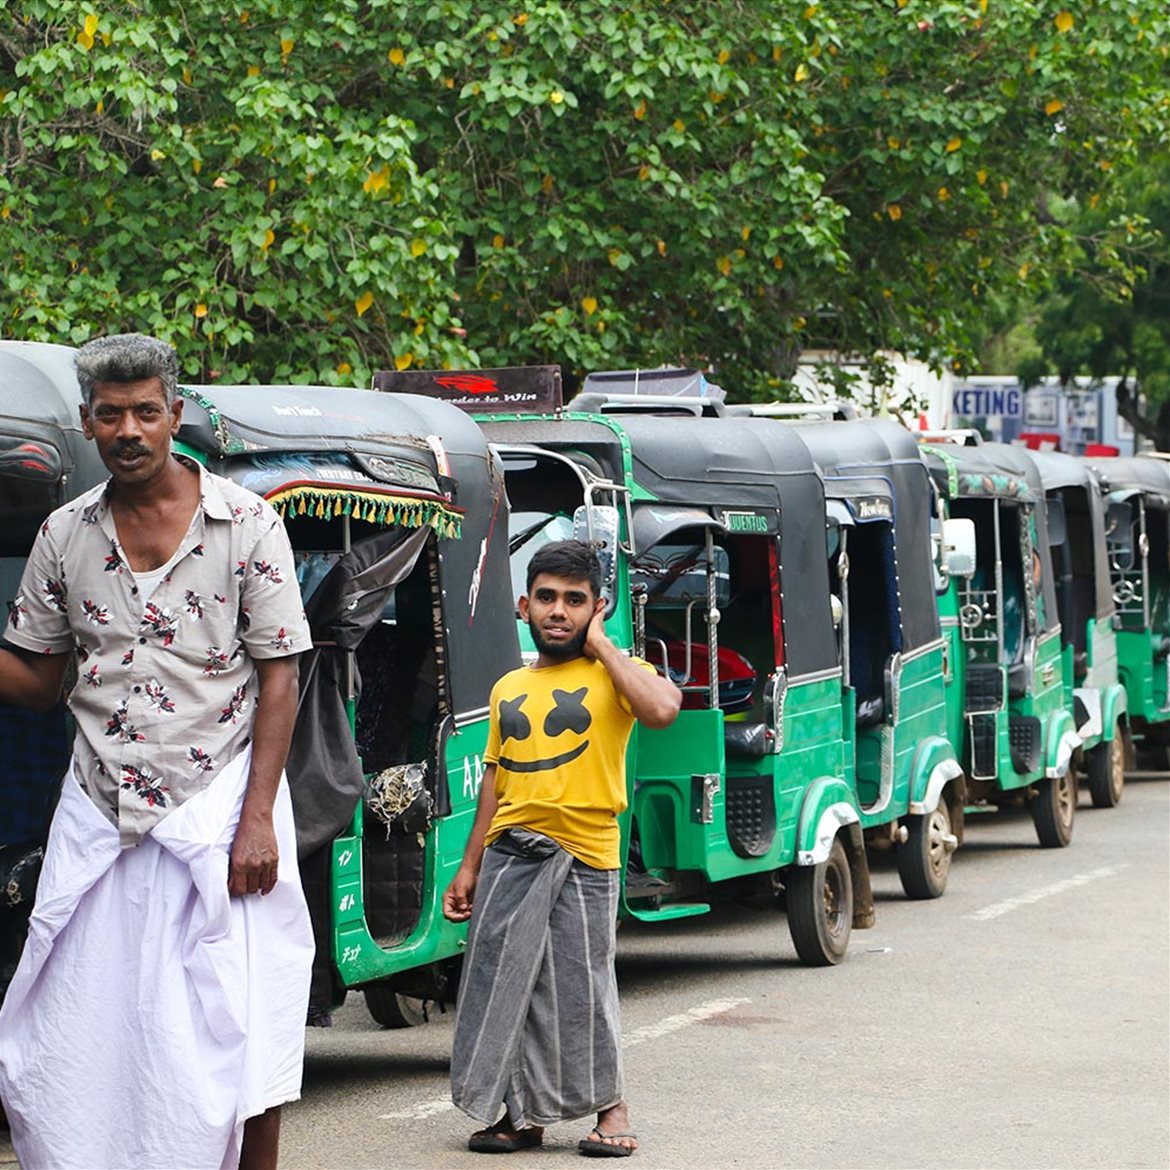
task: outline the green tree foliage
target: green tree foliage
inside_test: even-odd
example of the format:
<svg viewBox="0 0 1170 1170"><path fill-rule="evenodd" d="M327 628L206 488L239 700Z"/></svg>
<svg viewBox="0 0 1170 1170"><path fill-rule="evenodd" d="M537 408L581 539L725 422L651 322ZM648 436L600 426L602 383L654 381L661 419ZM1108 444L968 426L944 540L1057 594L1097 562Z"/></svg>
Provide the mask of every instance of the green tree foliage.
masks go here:
<svg viewBox="0 0 1170 1170"><path fill-rule="evenodd" d="M1146 161L1122 182L1128 213L1119 224L1106 222L1100 210L1086 209L1071 221L1080 247L1073 272L1059 276L1050 293L1041 299L1034 334L1040 353L1021 371L1029 381L1053 372L1065 382L1080 374L1094 378L1119 375L1118 405L1125 418L1165 450L1170 448L1170 251L1170 182L1166 179L1170 158L1164 155ZM1114 235L1118 226L1126 230L1127 242L1124 254L1100 243ZM1140 414L1135 392L1139 387L1147 401L1146 416Z"/></svg>
<svg viewBox="0 0 1170 1170"><path fill-rule="evenodd" d="M1 311L5 335L71 341L114 328L140 328L172 339L190 372L207 379L366 382L373 368L559 361L574 370L676 361L712 366L738 392L771 395L803 347L819 343L865 354L888 348L937 361L968 354L988 297L1060 269L1070 257L1070 231L1049 210L1053 198L1110 206L1113 179L1165 127L1170 17L1162 0L1097 0L1091 6L1042 0L838 0L822 4L759 0L128 0L103 4L25 0L0 12L0 224L6 257Z"/></svg>

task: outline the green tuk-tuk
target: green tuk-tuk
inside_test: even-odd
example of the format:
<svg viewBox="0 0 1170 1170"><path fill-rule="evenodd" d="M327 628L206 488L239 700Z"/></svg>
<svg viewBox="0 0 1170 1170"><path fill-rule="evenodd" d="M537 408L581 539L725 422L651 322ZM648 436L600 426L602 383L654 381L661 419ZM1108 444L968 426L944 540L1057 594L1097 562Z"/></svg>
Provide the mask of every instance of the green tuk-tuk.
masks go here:
<svg viewBox="0 0 1170 1170"><path fill-rule="evenodd" d="M443 918L440 897L460 861L478 797L490 688L500 672L520 663L508 571L507 506L501 470L479 430L462 412L441 402L356 390L291 386L188 387L179 444L210 468L267 498L282 516L291 539L315 648L302 659L300 706L287 768L296 816L300 864L318 945L309 1012L319 1020L354 987L362 987L372 1016L390 1027L420 1022L422 999L450 999L466 931Z"/></svg>
<svg viewBox="0 0 1170 1170"><path fill-rule="evenodd" d="M1117 631L1118 670L1127 693L1130 724L1136 742L1139 764L1163 770L1170 769L1170 465L1160 458L1140 457L1086 459L1106 493L1108 566L1119 623Z"/></svg>
<svg viewBox="0 0 1170 1170"><path fill-rule="evenodd" d="M845 692L846 760L858 797L867 842L880 848L893 845L903 888L911 898L938 898L945 889L953 852L962 839L966 783L950 737L947 717L946 654L935 596L935 554L932 548L930 481L915 438L902 427L890 421L862 420L802 425L800 433L822 471L828 505L830 585L843 611L839 642ZM952 555L948 571L958 573L964 567ZM960 522L950 521L951 545Z"/></svg>
<svg viewBox="0 0 1170 1170"><path fill-rule="evenodd" d="M818 470L796 430L778 423L765 427L750 419L696 417L703 405L682 406L674 418L536 406L543 412L517 416L514 403L527 400L516 371L480 371L473 375L418 371L407 376L379 375L379 385L432 394L434 385L461 388L504 464L511 514L513 593L522 593L528 560L543 542L575 536L593 541L606 563L607 631L617 644L645 658L682 686L684 708L671 728L635 731L629 753L630 805L622 820L626 880L620 911L645 922L705 914L708 895L734 880L784 896L792 939L802 961L815 965L835 964L845 953L852 928L872 925L874 911L857 797L844 763L841 681L825 556L824 494ZM502 393L491 393L492 378L506 384ZM502 415L484 415L489 398Z"/></svg>
<svg viewBox="0 0 1170 1170"><path fill-rule="evenodd" d="M948 645L948 715L951 743L963 745L962 758L970 802L997 804L1027 799L1040 843L1047 847L1063 847L1071 841L1077 794L1071 756L1081 743L1065 695L1062 640L1049 544L1044 487L1036 464L1025 449L999 444L924 443L923 452L935 488L941 518L968 518L975 524L976 570L968 577L949 575L938 599L943 633Z"/></svg>
<svg viewBox="0 0 1170 1170"><path fill-rule="evenodd" d="M1092 802L1097 807L1114 807L1122 796L1129 740L1126 691L1119 681L1116 613L1107 554L1105 506L1099 482L1083 461L1058 452L1034 452L1031 457L1039 469L1047 499L1047 518L1064 652L1063 668L1066 705L1073 713L1081 746L1074 755L1074 764L1085 773Z"/></svg>

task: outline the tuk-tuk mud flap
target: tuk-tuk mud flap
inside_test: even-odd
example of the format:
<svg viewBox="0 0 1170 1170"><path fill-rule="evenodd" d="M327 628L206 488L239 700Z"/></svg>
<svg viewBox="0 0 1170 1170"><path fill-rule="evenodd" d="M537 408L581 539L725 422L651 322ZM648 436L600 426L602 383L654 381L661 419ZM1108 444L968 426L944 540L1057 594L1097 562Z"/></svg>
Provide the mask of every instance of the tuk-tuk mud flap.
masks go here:
<svg viewBox="0 0 1170 1170"><path fill-rule="evenodd" d="M1043 743L1041 719L1034 716L1014 716L1009 719L1009 742L1012 765L1016 772L1022 774L1034 772L1040 769Z"/></svg>
<svg viewBox="0 0 1170 1170"><path fill-rule="evenodd" d="M1093 688L1079 688L1073 691L1074 703L1074 721L1077 733L1083 741L1090 738L1100 739L1104 733L1104 727L1101 690Z"/></svg>
<svg viewBox="0 0 1170 1170"><path fill-rule="evenodd" d="M968 717L971 748L971 774L974 779L994 780L998 772L998 754L997 717L995 713L987 713L972 714Z"/></svg>
<svg viewBox="0 0 1170 1170"><path fill-rule="evenodd" d="M765 856L771 847L776 833L777 823L775 799L775 780L770 774L761 776L726 777L725 812L727 836L732 849L739 857L754 858Z"/></svg>

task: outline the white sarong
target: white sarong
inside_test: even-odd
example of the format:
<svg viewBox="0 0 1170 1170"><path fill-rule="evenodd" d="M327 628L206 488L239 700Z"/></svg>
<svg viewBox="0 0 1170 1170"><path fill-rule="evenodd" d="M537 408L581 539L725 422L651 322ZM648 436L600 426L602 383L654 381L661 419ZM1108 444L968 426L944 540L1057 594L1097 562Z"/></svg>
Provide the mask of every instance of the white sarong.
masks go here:
<svg viewBox="0 0 1170 1170"><path fill-rule="evenodd" d="M287 783L282 779L273 814L280 854L278 883L270 895L228 896L228 858L246 786L250 751L228 764L208 788L169 814L136 848L121 850L118 833L68 773L50 834L26 947L0 1013L0 1089L23 1170L237 1167L245 1119L300 1096L309 982L314 943L297 869L294 825Z"/></svg>

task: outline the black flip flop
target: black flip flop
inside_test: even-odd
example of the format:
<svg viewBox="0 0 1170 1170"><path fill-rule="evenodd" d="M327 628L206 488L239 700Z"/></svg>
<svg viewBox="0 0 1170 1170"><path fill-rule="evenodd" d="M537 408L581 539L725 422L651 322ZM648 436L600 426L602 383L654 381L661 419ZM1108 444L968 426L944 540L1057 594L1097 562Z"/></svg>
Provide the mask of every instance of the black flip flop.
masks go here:
<svg viewBox="0 0 1170 1170"><path fill-rule="evenodd" d="M623 1132L607 1133L601 1130L598 1126L594 1126L591 1132L598 1135L599 1140L581 1139L578 1144L579 1151L582 1155L590 1157L628 1157L634 1152L634 1148L608 1142L600 1139L631 1138L636 1139L637 1135L632 1132Z"/></svg>
<svg viewBox="0 0 1170 1170"><path fill-rule="evenodd" d="M542 1144L543 1131L532 1127L514 1131L493 1126L472 1134L468 1141L468 1149L473 1152L486 1153L510 1153L538 1147Z"/></svg>

